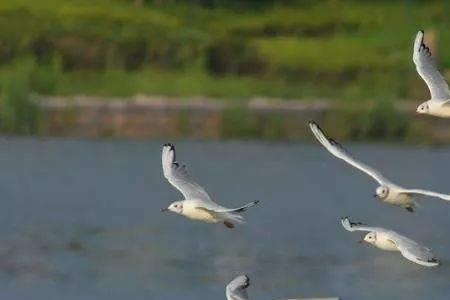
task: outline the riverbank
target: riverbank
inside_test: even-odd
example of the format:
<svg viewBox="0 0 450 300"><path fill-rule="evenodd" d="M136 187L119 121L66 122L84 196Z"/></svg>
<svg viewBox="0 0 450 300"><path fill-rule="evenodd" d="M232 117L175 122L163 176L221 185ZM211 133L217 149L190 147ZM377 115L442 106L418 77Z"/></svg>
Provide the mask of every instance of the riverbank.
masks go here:
<svg viewBox="0 0 450 300"><path fill-rule="evenodd" d="M450 120L439 119L415 114L416 103L411 101L399 102L395 106L390 102L345 103L323 100L293 100L289 101L261 98L254 98L244 103L232 103L218 99L202 98L174 98L162 96L141 96L131 98L108 98L80 96L68 97L35 97L33 101L38 107L41 125L40 135L94 138L104 137L119 138L166 138L232 139L297 140L310 138L307 121L313 119L320 123L332 136L342 140L362 141L372 140L435 144L450 143Z"/></svg>

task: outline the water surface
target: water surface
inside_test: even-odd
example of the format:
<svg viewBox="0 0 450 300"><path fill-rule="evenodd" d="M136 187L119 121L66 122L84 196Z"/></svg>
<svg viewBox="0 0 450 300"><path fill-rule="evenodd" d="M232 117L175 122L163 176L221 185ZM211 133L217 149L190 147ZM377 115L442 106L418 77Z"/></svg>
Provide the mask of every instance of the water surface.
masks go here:
<svg viewBox="0 0 450 300"><path fill-rule="evenodd" d="M420 202L422 207L414 214L382 203L372 197L376 185L371 179L331 156L316 144L176 141L178 158L189 165L190 172L222 205L235 206L258 199L261 204L245 213L247 224L231 231L223 226L196 223L175 215L161 213L160 209L173 201L181 199L181 195L164 180L161 173L160 148L163 141L84 141L57 139L0 139L0 190L2 195L0 215L0 298L12 300L90 299L101 300L181 299L188 300L225 299L224 286L239 273L247 273L253 281L249 291L251 299L275 299L302 296L340 296L346 299L446 299L450 293L450 203L430 198ZM378 167L386 176L407 186L427 188L450 193L450 148L435 149L387 145L348 145L349 149L364 161ZM350 216L357 221L391 228L410 236L432 248L444 263L439 268L425 268L409 262L396 253L384 252L356 243L361 234L345 232L338 220L343 216Z"/></svg>

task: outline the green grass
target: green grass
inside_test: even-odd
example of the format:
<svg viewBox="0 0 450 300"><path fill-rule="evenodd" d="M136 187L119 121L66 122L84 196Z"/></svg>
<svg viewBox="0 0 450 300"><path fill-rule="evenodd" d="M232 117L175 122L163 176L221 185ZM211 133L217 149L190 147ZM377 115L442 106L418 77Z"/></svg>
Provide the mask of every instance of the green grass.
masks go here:
<svg viewBox="0 0 450 300"><path fill-rule="evenodd" d="M77 94L80 90L88 94L106 96L132 96L138 93L186 97L199 96L234 99L245 99L256 96L281 97L290 98L308 96L300 87L292 86L281 80L276 81L234 76L215 77L201 71L177 71L143 70L135 72L128 72L121 70L110 70L103 72L95 72L83 71L64 74L59 78L60 83L54 93L64 95Z"/></svg>
<svg viewBox="0 0 450 300"><path fill-rule="evenodd" d="M262 6L258 9L230 9L219 7L213 9L172 1L170 5L158 7L153 5L135 7L128 0L41 0L1 0L0 5L0 81L11 77L20 62L34 60L30 83L30 90L46 94L88 94L110 96L129 96L141 93L180 96L205 96L241 99L259 96L286 98L325 98L349 100L426 98L427 94L425 87L416 74L411 58L412 41L418 29L433 29L438 37L439 63L444 70L450 68L450 19L447 15L450 4L444 1L386 1L380 2L358 1L334 1L294 2L290 5L276 5Z"/></svg>

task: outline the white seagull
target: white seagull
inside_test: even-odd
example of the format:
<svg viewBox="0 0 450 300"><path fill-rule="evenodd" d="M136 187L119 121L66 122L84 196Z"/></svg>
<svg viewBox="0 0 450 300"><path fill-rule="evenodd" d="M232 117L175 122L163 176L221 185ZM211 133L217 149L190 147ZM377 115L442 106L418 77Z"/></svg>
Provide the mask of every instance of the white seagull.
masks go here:
<svg viewBox="0 0 450 300"><path fill-rule="evenodd" d="M413 212L416 206L414 199L414 196L418 195L422 195L440 198L444 200L450 201L450 195L438 193L432 191L417 189L407 189L393 183L385 178L377 171L352 157L339 143L332 139L327 137L319 126L315 122L311 121L309 123L310 128L317 139L330 153L346 162L356 168L366 173L378 182L379 186L377 187L375 196L387 203L399 206L404 208L411 212Z"/></svg>
<svg viewBox="0 0 450 300"><path fill-rule="evenodd" d="M219 205L212 201L207 192L199 185L190 178L185 164L181 164L176 161L175 150L173 144L165 144L162 149L162 167L165 178L184 195L185 200L173 202L168 208L162 209L162 211L170 211L184 216L190 219L201 221L208 223L216 223L223 222L227 228L234 228L234 223L243 223L243 217L235 213L244 211L250 207L256 205L259 201L251 202L241 207L229 209Z"/></svg>
<svg viewBox="0 0 450 300"><path fill-rule="evenodd" d="M429 267L438 266L439 262L434 256L429 248L425 247L410 239L394 231L378 227L367 226L361 223L352 223L347 216L341 219L342 226L349 232L358 231L365 231L370 232L359 242L366 242L380 249L390 251L399 251L407 259L418 264Z"/></svg>
<svg viewBox="0 0 450 300"><path fill-rule="evenodd" d="M248 300L247 288L248 288L250 284L250 280L248 276L246 275L239 275L229 283L226 287L226 294L227 300Z"/></svg>
<svg viewBox="0 0 450 300"><path fill-rule="evenodd" d="M247 288L250 286L250 280L248 276L246 275L239 275L229 283L226 287L226 294L227 300L248 300ZM335 297L331 297L333 298L315 298L313 299L320 300L339 300L339 298ZM300 300L302 299L307 300L314 300L312 299L297 298L288 300Z"/></svg>
<svg viewBox="0 0 450 300"><path fill-rule="evenodd" d="M417 71L422 78L426 83L430 91L431 99L419 105L416 111L421 114L427 114L445 118L450 117L450 91L447 83L439 71L432 57L429 48L424 43L424 31L422 30L418 32L414 43L413 60L416 66Z"/></svg>

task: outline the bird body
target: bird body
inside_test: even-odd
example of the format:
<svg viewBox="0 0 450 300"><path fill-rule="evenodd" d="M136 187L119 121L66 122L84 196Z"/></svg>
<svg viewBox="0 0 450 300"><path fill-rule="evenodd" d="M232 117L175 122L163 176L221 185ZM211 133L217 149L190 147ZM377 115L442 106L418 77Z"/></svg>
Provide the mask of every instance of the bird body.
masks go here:
<svg viewBox="0 0 450 300"><path fill-rule="evenodd" d="M202 208L199 204L199 199L191 199L182 201L183 205L183 210L181 214L186 217L192 220L200 221L208 223L216 223L224 221L225 217L222 213L217 213L213 211Z"/></svg>
<svg viewBox="0 0 450 300"><path fill-rule="evenodd" d="M429 248L419 244L413 240L394 231L379 227L373 227L359 223L351 222L347 216L341 219L342 226L349 232L358 231L363 231L368 232L362 241L372 245L379 249L387 251L396 251L401 253L403 257L417 264L429 267L438 266L439 262L435 256L434 256Z"/></svg>
<svg viewBox="0 0 450 300"><path fill-rule="evenodd" d="M193 220L209 223L216 223L223 222L226 227L230 228L234 228L234 223L243 223L243 217L236 213L242 212L258 203L258 201L254 201L240 207L230 209L213 202L208 194L201 186L191 179L187 171L187 166L176 161L175 148L172 144L164 144L162 151L162 166L164 175L169 182L182 193L185 198L184 200L174 202L162 211L170 211L181 215Z"/></svg>
<svg viewBox="0 0 450 300"><path fill-rule="evenodd" d="M424 31L421 30L417 33L413 49L413 61L416 65L416 69L418 73L426 83L430 91L431 99L420 104L417 108L417 113L431 115L444 118L450 117L450 91L447 83L442 75L439 71L429 49L424 42Z"/></svg>
<svg viewBox="0 0 450 300"><path fill-rule="evenodd" d="M372 244L376 247L382 250L389 251L399 251L399 250L396 245L392 240L389 234L387 234L384 232L380 232L378 233L377 234L377 238L375 242Z"/></svg>
<svg viewBox="0 0 450 300"><path fill-rule="evenodd" d="M406 209L412 213L415 209L417 205L414 198L411 194L406 193L402 192L406 190L406 189L399 186L398 185L390 184L387 196L383 199L382 200L386 203L398 206ZM379 193L375 194L378 196ZM379 187L383 188L382 186Z"/></svg>
<svg viewBox="0 0 450 300"><path fill-rule="evenodd" d="M419 189L411 189L405 188L393 183L376 170L361 162L352 157L349 152L344 149L338 142L331 138L327 137L317 123L310 121L309 124L311 130L319 142L332 154L336 157L344 161L373 178L379 185L376 189L375 196L387 203L395 205L404 208L412 213L416 207L415 196L425 196L436 197L445 200L450 201L450 195Z"/></svg>
<svg viewBox="0 0 450 300"><path fill-rule="evenodd" d="M427 114L438 117L445 118L449 118L450 116L450 99L445 99L441 101L439 101L429 100L420 105L424 105L429 108ZM418 112L421 113L421 109L418 109Z"/></svg>

